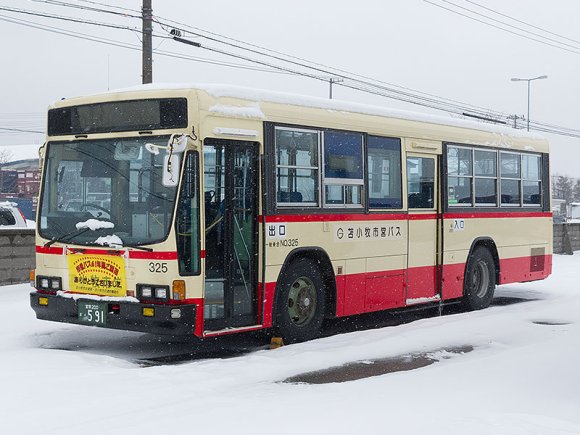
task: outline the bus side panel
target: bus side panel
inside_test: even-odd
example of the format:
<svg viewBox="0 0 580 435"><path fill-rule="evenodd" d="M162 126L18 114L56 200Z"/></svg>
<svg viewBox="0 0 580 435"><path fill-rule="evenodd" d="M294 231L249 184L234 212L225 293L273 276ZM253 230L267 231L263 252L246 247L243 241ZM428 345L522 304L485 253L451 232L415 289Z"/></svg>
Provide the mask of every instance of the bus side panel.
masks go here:
<svg viewBox="0 0 580 435"><path fill-rule="evenodd" d="M500 275L497 285L545 279L552 271L551 217L543 213L527 216L519 212L505 212L497 213L473 212L471 213L453 213L446 216L444 227L444 264L442 268L442 281L443 299L450 299L462 297L464 275L470 249L477 238L489 239L495 243L498 250Z"/></svg>
<svg viewBox="0 0 580 435"><path fill-rule="evenodd" d="M404 294L404 275L402 272L397 274L390 274L386 272L384 273L367 274L366 283L365 306L365 311L369 312L404 306L405 301Z"/></svg>
<svg viewBox="0 0 580 435"><path fill-rule="evenodd" d="M265 289L263 299L264 304L263 307L263 325L266 329L273 326L273 314L275 294L276 285L276 281L273 282L266 282L264 287Z"/></svg>
<svg viewBox="0 0 580 435"><path fill-rule="evenodd" d="M365 306L366 276L365 272L366 268L366 259L360 259L346 260L346 281L345 286L343 311L344 315L350 315L359 314L365 312Z"/></svg>
<svg viewBox="0 0 580 435"><path fill-rule="evenodd" d="M465 262L456 263L454 262L456 255L446 255L446 259L445 264L442 268L442 298L443 300L459 298L463 296L464 280L465 266L466 266ZM467 256L467 252L466 250L465 256Z"/></svg>
<svg viewBox="0 0 580 435"><path fill-rule="evenodd" d="M551 273L552 267L552 255L530 255L530 256L500 259L500 280L499 284L504 284L518 282L524 282L544 279Z"/></svg>
<svg viewBox="0 0 580 435"><path fill-rule="evenodd" d="M436 295L436 265L430 266L410 267L407 271L407 299L410 300L420 298L430 298Z"/></svg>

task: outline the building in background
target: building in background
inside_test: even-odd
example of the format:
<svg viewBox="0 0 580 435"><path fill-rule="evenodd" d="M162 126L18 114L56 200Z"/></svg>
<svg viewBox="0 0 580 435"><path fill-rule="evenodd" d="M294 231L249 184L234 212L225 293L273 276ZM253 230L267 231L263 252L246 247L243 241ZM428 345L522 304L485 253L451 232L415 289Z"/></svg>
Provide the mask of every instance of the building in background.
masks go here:
<svg viewBox="0 0 580 435"><path fill-rule="evenodd" d="M37 206L40 182L39 159L26 159L10 162L0 164L0 201L7 200L16 203L27 219L34 220L36 212Z"/></svg>

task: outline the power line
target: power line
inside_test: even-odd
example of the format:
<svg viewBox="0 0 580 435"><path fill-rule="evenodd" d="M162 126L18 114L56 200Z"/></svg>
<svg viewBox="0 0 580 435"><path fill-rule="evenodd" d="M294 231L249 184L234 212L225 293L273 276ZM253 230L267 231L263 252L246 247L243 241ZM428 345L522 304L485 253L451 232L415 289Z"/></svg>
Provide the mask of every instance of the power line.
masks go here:
<svg viewBox="0 0 580 435"><path fill-rule="evenodd" d="M580 54L580 51L577 51L548 42L528 36L522 34L502 27L485 21L469 15L447 7L429 0L423 0L423 1L432 5L469 19L480 23L503 31L526 39L530 40L565 51L575 54Z"/></svg>
<svg viewBox="0 0 580 435"><path fill-rule="evenodd" d="M448 0L439 0L445 3L449 4L458 8L469 12L475 15L480 16L492 21L515 29L547 40L555 43L570 47L573 49L577 49L580 48L576 45L573 45L562 42L525 29L505 22L475 11L472 9L462 6L458 5L458 4Z"/></svg>
<svg viewBox="0 0 580 435"><path fill-rule="evenodd" d="M76 18L38 12L21 9L11 8L0 6L0 10L8 12L23 14L28 15L48 18L78 23L93 25L110 28L125 30L129 30L137 32L141 32L141 30L137 28L133 28L126 26L117 25L113 24L80 19Z"/></svg>
<svg viewBox="0 0 580 435"><path fill-rule="evenodd" d="M502 13L471 0L463 0L483 9L487 10L498 15L502 16L519 23L552 35L557 37L563 39L580 44L580 41L575 39L570 38L556 33L534 25L524 21L518 19L506 14Z"/></svg>
<svg viewBox="0 0 580 435"><path fill-rule="evenodd" d="M298 57L293 56L248 43L232 38L175 21L159 17L157 17L156 22L163 27L163 25L168 26L172 23L180 26L182 31L201 37L210 39L221 44L225 44L241 50L247 50L262 56L271 57L273 56L263 52L274 53L276 58L280 61L293 63L298 66L311 69L320 69L324 74L344 78L336 71L347 74L352 78L362 79L367 82L370 80L380 84L383 88L390 87L390 92L396 93L400 93L407 98L411 97L410 93L427 96L422 98L434 99L438 101L446 101L456 104L456 110L468 108L471 112L475 110L479 113L488 113L489 110L466 103L453 100L385 82L359 75L343 70L326 66ZM87 7L58 0L33 0L38 2L99 12L109 13L125 16L125 14L108 10L91 7ZM131 12L140 13L137 10L115 6L101 2L82 0L84 3L122 10L127 10ZM207 35L217 36L220 38L235 42L236 44L229 43L214 37L208 37ZM129 15L126 16L140 19L141 15ZM184 29L194 29L195 33ZM298 60L299 62L292 62L290 59ZM403 91L399 91L391 88L403 89ZM196 32L202 32L205 34L200 34ZM246 47L240 46L239 44L245 45ZM279 57L283 55L286 59ZM410 102L404 99L401 101ZM300 62L306 62L308 65Z"/></svg>
<svg viewBox="0 0 580 435"><path fill-rule="evenodd" d="M140 45L128 43L123 43L113 40L101 37L97 37L79 32L71 31L60 28L37 23L27 20L10 17L0 14L0 20L28 27L76 38L127 49L135 51L141 51ZM250 65L244 65L198 57L162 50L159 50L154 52L162 56L191 61L247 70L272 73L278 73L280 72L253 67ZM166 36L153 35L158 38L170 38Z"/></svg>
<svg viewBox="0 0 580 435"><path fill-rule="evenodd" d="M475 106L394 85L393 86L410 91L402 91L385 86L383 82L312 62L296 57L277 52L213 33L219 37L208 37L200 32L207 32L199 30L195 32L187 32L199 37L212 40L214 42L231 46L235 49L249 51L256 55L273 58L278 61L292 64L294 68L284 67L272 63L213 47L202 46L199 43L200 48L219 54L232 57L252 63L266 66L267 69L254 68L240 65L227 64L222 62L205 60L177 53L158 51L160 55L195 61L214 63L227 66L239 67L267 72L279 72L302 76L326 82L328 77L322 77L316 74L295 69L296 67L312 70L320 73L337 75L347 82L341 82L341 86L380 96L397 99L406 102L458 114L465 110L474 111L481 117L494 118L504 117L505 115ZM139 46L132 45L114 40L102 38L22 20L0 16L5 21L11 22L36 28L101 43L134 50L140 50ZM572 136L580 135L580 131L569 129L564 127L543 125L539 123L532 123L538 131L544 131ZM54 5L79 8L99 12L113 13L115 12L96 8L87 8L61 1L51 0L35 0L35 1ZM157 18L158 24L168 26L168 22L178 23L176 21ZM102 3L86 0L80 0L89 3L114 8L120 8ZM225 42L219 38L237 41L236 44ZM243 45L249 45L260 49L249 49ZM116 15L131 16L123 13L114 13ZM279 53L276 57L267 53ZM337 70L345 74L336 74ZM187 28L191 27L177 23ZM139 15L133 18L141 18Z"/></svg>
<svg viewBox="0 0 580 435"><path fill-rule="evenodd" d="M141 19L140 11L134 11L139 14L134 15L121 12L117 12L104 9L96 8L57 0L30 0L38 3L43 3L51 5L59 6L77 9L90 11L95 12L106 13L119 16L132 18Z"/></svg>
<svg viewBox="0 0 580 435"><path fill-rule="evenodd" d="M34 130L27 130L23 129L13 128L0 127L0 130L12 131L15 132L34 133L38 133L42 134L45 132Z"/></svg>

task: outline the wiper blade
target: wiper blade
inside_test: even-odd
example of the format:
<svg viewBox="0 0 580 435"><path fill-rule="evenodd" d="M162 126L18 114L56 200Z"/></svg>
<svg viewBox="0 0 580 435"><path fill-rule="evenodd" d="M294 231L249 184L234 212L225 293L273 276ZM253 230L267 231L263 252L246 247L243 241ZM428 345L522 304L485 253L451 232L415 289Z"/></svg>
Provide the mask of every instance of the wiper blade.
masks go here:
<svg viewBox="0 0 580 435"><path fill-rule="evenodd" d="M148 252L152 252L155 250L152 248L141 246L124 246L126 247L135 249L140 250L142 250Z"/></svg>
<svg viewBox="0 0 580 435"><path fill-rule="evenodd" d="M59 242L63 243L67 241L69 241L73 238L78 236L84 233L90 229L88 228L80 228L82 229L77 229L67 234L59 236L54 237L43 245L44 247L48 247L55 243L55 242Z"/></svg>

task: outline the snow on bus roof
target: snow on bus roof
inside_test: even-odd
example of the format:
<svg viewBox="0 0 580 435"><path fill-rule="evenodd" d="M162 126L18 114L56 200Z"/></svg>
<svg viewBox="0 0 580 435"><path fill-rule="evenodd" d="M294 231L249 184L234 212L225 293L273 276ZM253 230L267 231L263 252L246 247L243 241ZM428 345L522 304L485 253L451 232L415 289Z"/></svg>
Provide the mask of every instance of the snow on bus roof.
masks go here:
<svg viewBox="0 0 580 435"><path fill-rule="evenodd" d="M283 104L341 112L348 112L387 117L410 121L414 121L484 131L512 137L544 140L545 136L505 126L485 123L458 117L430 114L399 109L395 109L341 100L317 97L231 85L204 83L181 84L175 83L154 83L113 90L107 93L94 94L101 96L113 93L148 91L179 90L201 90L216 98L224 97L247 100L254 110L259 109L258 104L262 102Z"/></svg>

